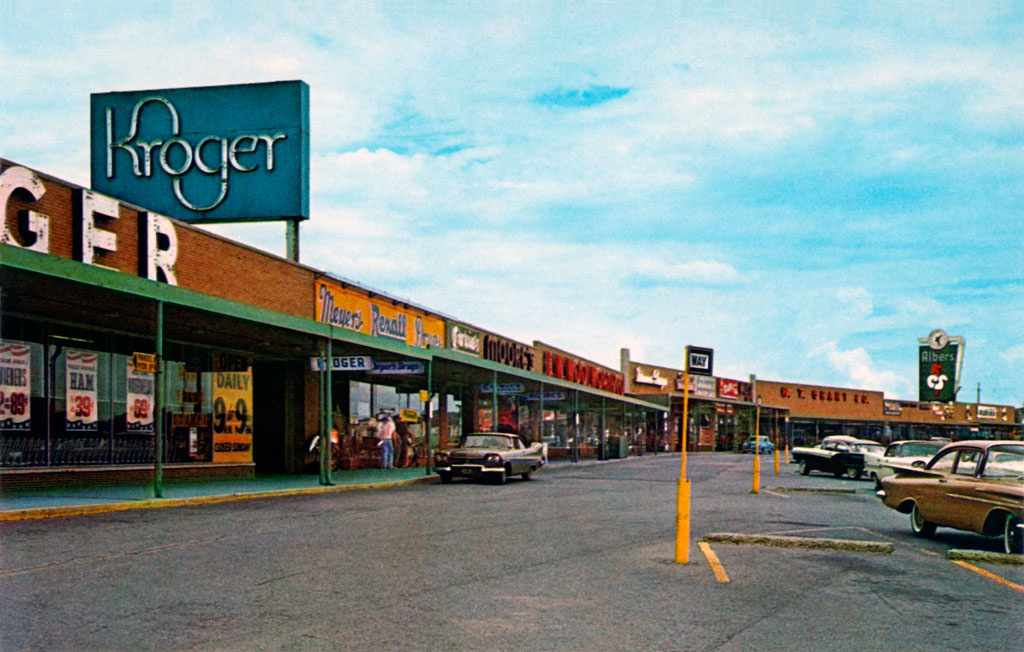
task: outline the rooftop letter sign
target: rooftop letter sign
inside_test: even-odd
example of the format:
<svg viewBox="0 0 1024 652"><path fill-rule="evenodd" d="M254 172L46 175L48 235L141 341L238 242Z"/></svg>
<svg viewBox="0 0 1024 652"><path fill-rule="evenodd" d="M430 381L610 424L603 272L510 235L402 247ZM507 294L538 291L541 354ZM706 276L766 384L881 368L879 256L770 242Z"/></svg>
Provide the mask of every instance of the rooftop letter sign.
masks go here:
<svg viewBox="0 0 1024 652"><path fill-rule="evenodd" d="M97 191L183 221L211 223L237 221L295 220L308 218L309 170L309 87L302 81L91 94L91 186Z"/></svg>

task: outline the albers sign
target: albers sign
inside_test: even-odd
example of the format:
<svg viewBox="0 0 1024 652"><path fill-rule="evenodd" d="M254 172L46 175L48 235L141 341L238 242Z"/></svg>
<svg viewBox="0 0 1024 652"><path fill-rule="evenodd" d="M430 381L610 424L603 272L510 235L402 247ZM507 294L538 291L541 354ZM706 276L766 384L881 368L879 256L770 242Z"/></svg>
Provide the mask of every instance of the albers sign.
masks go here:
<svg viewBox="0 0 1024 652"><path fill-rule="evenodd" d="M925 338L919 339L919 401L948 403L955 400L959 385L959 378L965 344L964 338L959 336L950 336L941 330L934 330Z"/></svg>
<svg viewBox="0 0 1024 652"><path fill-rule="evenodd" d="M93 94L91 98L91 182L94 190L183 221L212 223L217 222L269 220L300 220L308 218L309 160L309 87L302 81Z"/></svg>

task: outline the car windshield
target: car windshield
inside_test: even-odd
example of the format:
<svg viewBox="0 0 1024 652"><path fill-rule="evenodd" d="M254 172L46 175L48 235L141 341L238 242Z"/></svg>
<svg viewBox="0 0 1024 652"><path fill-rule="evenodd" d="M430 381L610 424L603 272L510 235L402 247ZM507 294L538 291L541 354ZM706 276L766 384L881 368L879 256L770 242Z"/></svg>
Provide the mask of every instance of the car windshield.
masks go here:
<svg viewBox="0 0 1024 652"><path fill-rule="evenodd" d="M511 438L497 435L467 435L462 442L462 447L483 448L491 448L508 449L512 448L512 442Z"/></svg>
<svg viewBox="0 0 1024 652"><path fill-rule="evenodd" d="M1024 445L1001 445L990 448L988 454L988 459L981 477L992 478L1018 478L1024 476Z"/></svg>
<svg viewBox="0 0 1024 652"><path fill-rule="evenodd" d="M927 457L932 456L942 448L942 443L916 442L903 444L896 452L896 456L903 457Z"/></svg>
<svg viewBox="0 0 1024 652"><path fill-rule="evenodd" d="M881 456L884 452L884 447L879 444L878 445L868 444L859 444L854 447L860 452L869 454L873 454Z"/></svg>

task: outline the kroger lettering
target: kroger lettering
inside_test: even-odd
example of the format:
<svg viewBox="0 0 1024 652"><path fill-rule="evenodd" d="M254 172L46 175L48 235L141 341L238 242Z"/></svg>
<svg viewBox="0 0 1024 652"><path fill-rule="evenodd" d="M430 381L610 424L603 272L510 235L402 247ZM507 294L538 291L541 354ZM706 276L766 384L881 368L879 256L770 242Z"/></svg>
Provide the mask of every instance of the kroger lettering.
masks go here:
<svg viewBox="0 0 1024 652"><path fill-rule="evenodd" d="M77 259L86 264L103 267L104 258L118 250L117 235L108 229L119 219L121 204L114 199L89 190L76 189L74 203L78 211L76 217L79 237L75 245ZM158 214L140 211L138 217L140 240L139 246L140 270L149 280L162 281L172 285L177 284L174 268L178 253L177 235L172 221ZM0 242L17 247L50 254L49 242L50 216L29 210L19 211L20 234L8 229L5 220L0 220ZM11 198L17 193L23 198L27 195L32 202L40 201L47 191L41 179L34 171L16 165L0 173L0 203L5 215Z"/></svg>
<svg viewBox="0 0 1024 652"><path fill-rule="evenodd" d="M128 134L115 141L114 107L106 107L106 175L109 180L116 176L116 155L119 150L129 155L135 177L151 178L154 172L153 158L155 153L159 169L172 179L171 183L175 197L186 208L200 212L213 210L227 198L231 170L244 174L258 169L262 162L268 172L274 171L274 144L288 137L283 133L244 134L231 138L214 135L205 135L192 142L181 137L181 120L177 110L168 99L158 96L149 96L138 101L132 110ZM220 181L219 195L211 203L200 205L185 196L182 186L182 177L194 169L205 175L218 176ZM169 129L165 138L144 142L137 139L142 109L149 104L155 104L165 109Z"/></svg>

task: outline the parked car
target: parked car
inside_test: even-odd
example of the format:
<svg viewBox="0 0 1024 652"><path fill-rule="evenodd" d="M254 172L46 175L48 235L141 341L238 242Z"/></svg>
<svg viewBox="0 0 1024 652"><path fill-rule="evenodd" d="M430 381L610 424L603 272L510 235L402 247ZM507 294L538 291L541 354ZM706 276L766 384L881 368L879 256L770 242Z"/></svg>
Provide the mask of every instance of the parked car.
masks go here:
<svg viewBox="0 0 1024 652"><path fill-rule="evenodd" d="M1021 525L1024 514L1024 443L1011 441L965 441L946 445L921 469L910 467L901 469L893 476L883 478L879 496L887 506L910 515L912 534L921 537L932 537L938 525L1002 538L1004 552L1018 554L1024 553L1024 530Z"/></svg>
<svg viewBox="0 0 1024 652"><path fill-rule="evenodd" d="M766 436L758 436L756 445L758 453L772 453L775 449L774 445L770 439ZM748 438L741 446L741 453L754 453L755 449L755 442L754 438Z"/></svg>
<svg viewBox="0 0 1024 652"><path fill-rule="evenodd" d="M869 477L875 484L876 489L881 489L881 479L894 474L897 467L909 466L921 468L945 445L941 442L932 440L902 440L893 442L884 450L884 454L879 455L877 451L865 453L864 457L865 463L864 468Z"/></svg>
<svg viewBox="0 0 1024 652"><path fill-rule="evenodd" d="M792 449L791 454L792 460L799 464L800 473L807 476L812 470L833 474L836 478L845 476L851 479L859 479L864 471L864 452L882 452L881 444L868 440L862 440L847 436L836 435L825 437L819 445L814 447L797 447Z"/></svg>
<svg viewBox="0 0 1024 652"><path fill-rule="evenodd" d="M447 451L438 451L434 457L435 469L443 483L450 483L454 477L479 478L488 478L502 485L509 476L519 475L525 480L529 480L532 473L538 470L547 463L547 445L543 443L534 443L527 448L515 434L486 432L468 434L463 437L458 448Z"/></svg>

